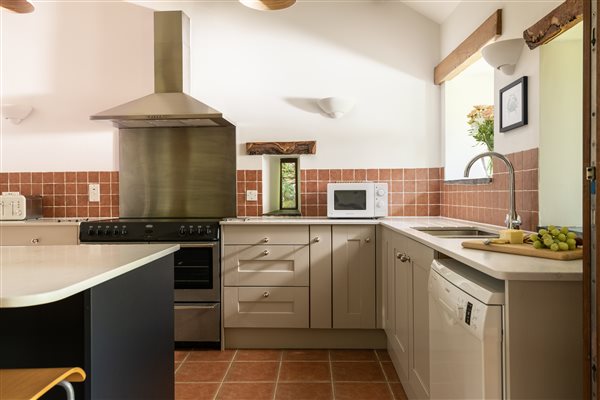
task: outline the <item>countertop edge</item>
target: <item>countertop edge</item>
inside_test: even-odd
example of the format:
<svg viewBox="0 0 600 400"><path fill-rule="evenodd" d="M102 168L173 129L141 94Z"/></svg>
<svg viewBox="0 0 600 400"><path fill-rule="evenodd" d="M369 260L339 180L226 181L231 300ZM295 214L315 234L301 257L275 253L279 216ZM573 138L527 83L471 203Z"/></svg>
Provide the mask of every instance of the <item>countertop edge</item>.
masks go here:
<svg viewBox="0 0 600 400"><path fill-rule="evenodd" d="M41 305L61 300L117 277L140 267L158 259L173 253L180 248L179 244L175 244L167 248L156 252L100 274L72 285L52 291L8 298L0 297L0 308L14 308ZM92 245L80 244L79 246L98 246Z"/></svg>

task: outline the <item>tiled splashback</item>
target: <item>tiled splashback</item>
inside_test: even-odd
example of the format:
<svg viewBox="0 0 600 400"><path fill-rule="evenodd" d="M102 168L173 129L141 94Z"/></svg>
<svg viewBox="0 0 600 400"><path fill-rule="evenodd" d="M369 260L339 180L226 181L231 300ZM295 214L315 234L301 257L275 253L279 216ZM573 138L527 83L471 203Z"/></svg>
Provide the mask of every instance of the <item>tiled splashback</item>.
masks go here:
<svg viewBox="0 0 600 400"><path fill-rule="evenodd" d="M479 185L467 184L442 184L442 199L441 216L470 220L497 225L503 225L509 204L509 197L508 188L509 176L505 163L494 158L494 171L492 183ZM515 168L516 208L522 220L522 228L528 230L536 229L539 221L538 182L538 148L514 153L506 155Z"/></svg>
<svg viewBox="0 0 600 400"><path fill-rule="evenodd" d="M389 193L389 216L443 216L499 225L503 225L508 206L508 173L503 163L495 160L493 181L488 184L452 184L443 182L444 168L394 169L307 169L301 171L301 211L304 216L327 216L327 183L342 180L365 180L388 183ZM0 191L18 191L25 195L43 195L43 215L48 218L75 217L119 217L119 192L118 171L90 171L86 172L52 172L0 173ZM539 220L538 197L538 149L533 149L508 155L516 170L516 208L522 218L524 229L535 229ZM262 172L258 170L237 170L237 216L262 216ZM100 183L100 202L88 202L88 187L90 183ZM246 190L258 190L258 201L246 201Z"/></svg>
<svg viewBox="0 0 600 400"><path fill-rule="evenodd" d="M301 171L301 213L306 216L327 216L327 183L342 180L364 180L388 183L389 193L389 207L388 211L390 216L443 216L469 220L497 225L504 225L504 218L508 208L508 173L504 163L494 160L494 176L490 184L450 184L443 181L444 168L398 169L309 169ZM517 210L523 221L523 229L531 230L537 226L539 218L538 205L538 149L534 149L506 155L513 164L516 172L516 202ZM262 214L262 176L260 170L239 170L237 186L238 194L238 216L256 216ZM258 201L246 201L245 190L256 189L259 193Z"/></svg>
<svg viewBox="0 0 600 400"><path fill-rule="evenodd" d="M24 195L43 195L43 216L47 218L80 217L119 217L119 179L118 172L112 171L91 171L89 172L30 172L0 173L0 192L12 191L19 192ZM100 183L100 202L88 202L88 187L89 183Z"/></svg>

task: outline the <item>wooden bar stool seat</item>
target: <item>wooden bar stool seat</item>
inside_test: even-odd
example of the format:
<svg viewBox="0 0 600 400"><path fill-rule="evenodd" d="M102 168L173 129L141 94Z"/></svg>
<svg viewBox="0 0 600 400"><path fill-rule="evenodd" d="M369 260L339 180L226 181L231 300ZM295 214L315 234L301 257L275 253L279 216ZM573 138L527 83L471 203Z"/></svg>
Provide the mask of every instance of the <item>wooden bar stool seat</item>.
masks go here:
<svg viewBox="0 0 600 400"><path fill-rule="evenodd" d="M63 386L67 392L67 399L74 399L74 393L70 382L83 382L87 376L81 368L75 367L73 368L41 368L19 369L0 369L0 400L33 400L37 399L57 385Z"/></svg>

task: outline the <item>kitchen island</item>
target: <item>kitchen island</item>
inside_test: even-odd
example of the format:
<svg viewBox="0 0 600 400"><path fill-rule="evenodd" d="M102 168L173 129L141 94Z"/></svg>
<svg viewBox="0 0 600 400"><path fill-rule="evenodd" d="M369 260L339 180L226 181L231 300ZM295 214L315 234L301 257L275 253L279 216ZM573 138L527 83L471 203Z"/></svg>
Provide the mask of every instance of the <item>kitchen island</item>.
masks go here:
<svg viewBox="0 0 600 400"><path fill-rule="evenodd" d="M89 375L85 382L76 386L77 399L132 399L173 398L173 254L180 246L171 244L151 245L133 245L5 246L0 248L0 368L7 368L80 366ZM64 395L58 388L55 394Z"/></svg>

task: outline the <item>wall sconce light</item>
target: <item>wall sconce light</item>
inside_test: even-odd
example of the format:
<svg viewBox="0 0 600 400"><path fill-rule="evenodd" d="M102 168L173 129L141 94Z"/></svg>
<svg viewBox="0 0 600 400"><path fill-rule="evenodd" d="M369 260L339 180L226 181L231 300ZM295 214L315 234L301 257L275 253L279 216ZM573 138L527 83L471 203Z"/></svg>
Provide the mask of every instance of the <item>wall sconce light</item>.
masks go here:
<svg viewBox="0 0 600 400"><path fill-rule="evenodd" d="M493 67L501 71L507 75L511 75L514 73L515 67L520 57L524 41L521 37L516 39L513 39L497 41L489 44L482 49L482 55L486 62Z"/></svg>
<svg viewBox="0 0 600 400"><path fill-rule="evenodd" d="M351 111L355 104L354 99L338 97L329 97L318 100L318 104L322 110L332 118L339 118Z"/></svg>
<svg viewBox="0 0 600 400"><path fill-rule="evenodd" d="M18 124L29 116L33 109L30 105L6 104L2 104L1 110L2 118L10 120L14 124Z"/></svg>
<svg viewBox="0 0 600 400"><path fill-rule="evenodd" d="M284 9L290 7L295 4L296 0L239 0L244 6L257 10L264 11L275 10L279 10Z"/></svg>

